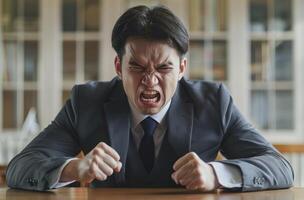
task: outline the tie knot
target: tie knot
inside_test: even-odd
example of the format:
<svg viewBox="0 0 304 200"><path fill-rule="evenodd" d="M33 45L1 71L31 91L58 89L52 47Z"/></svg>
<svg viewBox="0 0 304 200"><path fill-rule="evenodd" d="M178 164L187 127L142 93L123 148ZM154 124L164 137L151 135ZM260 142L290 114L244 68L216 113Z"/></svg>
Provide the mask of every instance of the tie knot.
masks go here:
<svg viewBox="0 0 304 200"><path fill-rule="evenodd" d="M145 118L141 123L142 127L144 130L145 134L152 135L153 135L154 132L157 126L158 122L156 122L153 118L149 117Z"/></svg>

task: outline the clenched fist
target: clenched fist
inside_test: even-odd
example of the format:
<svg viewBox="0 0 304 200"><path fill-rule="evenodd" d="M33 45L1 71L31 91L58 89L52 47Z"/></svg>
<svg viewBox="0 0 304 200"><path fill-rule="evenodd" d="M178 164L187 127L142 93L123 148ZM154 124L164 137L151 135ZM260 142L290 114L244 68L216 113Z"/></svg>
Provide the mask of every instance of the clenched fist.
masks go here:
<svg viewBox="0 0 304 200"><path fill-rule="evenodd" d="M213 169L213 167L201 160L197 154L193 152L191 152L178 159L173 166L174 172L171 177L175 182L176 184L180 184L184 186L188 189L194 190L209 191L219 188L219 184L215 173Z"/></svg>
<svg viewBox="0 0 304 200"><path fill-rule="evenodd" d="M64 168L60 178L60 182L65 182L74 180L83 182L88 183L92 182L95 179L103 181L107 179L107 177L112 175L114 172L118 172L121 170L122 164L120 161L120 157L116 151L105 143L101 142L88 154L84 158L80 159L73 160Z"/></svg>

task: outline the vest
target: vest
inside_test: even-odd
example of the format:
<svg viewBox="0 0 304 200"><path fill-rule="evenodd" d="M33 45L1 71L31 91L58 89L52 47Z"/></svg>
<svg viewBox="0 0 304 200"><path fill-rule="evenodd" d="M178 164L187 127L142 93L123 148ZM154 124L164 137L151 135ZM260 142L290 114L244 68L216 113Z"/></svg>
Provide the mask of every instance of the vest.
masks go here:
<svg viewBox="0 0 304 200"><path fill-rule="evenodd" d="M158 156L155 160L154 165L150 173L147 172L143 164L131 134L130 135L129 144L129 148L127 156L126 169L126 176L125 174L126 181L125 186L132 187L172 187L177 186L173 180L172 181L171 175L173 172L173 164L178 158L175 152L168 142L167 135L166 133L164 137Z"/></svg>
<svg viewBox="0 0 304 200"><path fill-rule="evenodd" d="M148 173L145 169L134 141L131 133L130 133L127 157L125 167L125 171L124 182L117 183L115 179L115 174L111 176L105 181L101 181L95 180L91 183L91 187L153 187L180 187L172 180L171 175L174 171L173 170L173 165L178 158L177 154L171 146L168 141L167 132L163 139L159 153L155 160L154 165L150 173Z"/></svg>

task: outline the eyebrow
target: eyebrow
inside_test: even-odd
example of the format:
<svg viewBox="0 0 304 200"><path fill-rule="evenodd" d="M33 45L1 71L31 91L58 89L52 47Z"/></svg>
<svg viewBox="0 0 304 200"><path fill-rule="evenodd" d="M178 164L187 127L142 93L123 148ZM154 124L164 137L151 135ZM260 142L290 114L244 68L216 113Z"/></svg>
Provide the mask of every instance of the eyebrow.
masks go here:
<svg viewBox="0 0 304 200"><path fill-rule="evenodd" d="M137 64L141 66L137 60L139 59L136 58L136 54L134 49L131 44L129 47L131 55L132 56L130 60L129 61L130 64ZM169 54L161 63L156 66L158 66L162 65L166 63L172 65L174 64L169 60Z"/></svg>
<svg viewBox="0 0 304 200"><path fill-rule="evenodd" d="M169 59L169 54L165 59L165 60L161 62L158 66L165 64L168 64L173 65L173 64Z"/></svg>
<svg viewBox="0 0 304 200"><path fill-rule="evenodd" d="M137 61L132 58L131 58L128 63L132 65L143 66L137 62Z"/></svg>

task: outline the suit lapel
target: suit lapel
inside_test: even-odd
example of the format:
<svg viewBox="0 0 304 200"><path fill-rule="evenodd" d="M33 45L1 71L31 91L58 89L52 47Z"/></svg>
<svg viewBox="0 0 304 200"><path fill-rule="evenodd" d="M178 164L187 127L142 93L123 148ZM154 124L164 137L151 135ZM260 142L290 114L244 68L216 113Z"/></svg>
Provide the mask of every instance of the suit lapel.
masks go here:
<svg viewBox="0 0 304 200"><path fill-rule="evenodd" d="M108 102L104 104L105 114L108 126L108 131L110 143L111 147L117 151L121 158L122 165L122 169L120 173L115 174L115 179L117 184L123 184L125 180L126 160L128 151L131 118L131 113L127 99L121 84L119 88L115 88L111 98ZM175 95L172 99L171 105L168 111L167 123L168 127L168 143L172 146L178 157L178 158L182 156L191 151L191 141L193 122L193 104L191 101L187 101L187 93L181 94L184 92L180 86L179 86L176 91Z"/></svg>
<svg viewBox="0 0 304 200"><path fill-rule="evenodd" d="M125 178L125 168L128 149L129 142L130 122L131 117L130 110L127 99L122 91L123 94L113 100L108 102L109 103L104 104L104 108L107 122L108 126L108 131L110 143L111 147L115 149L120 156L120 160L122 163L122 167L121 172L115 175L115 179L118 184L124 182Z"/></svg>
<svg viewBox="0 0 304 200"><path fill-rule="evenodd" d="M187 94L180 94L183 92L181 87L179 86L177 89L176 93L172 99L171 105L169 110L167 119L168 129L168 141L176 152L179 158L180 157L191 151L191 142L193 122L193 102L187 102Z"/></svg>

